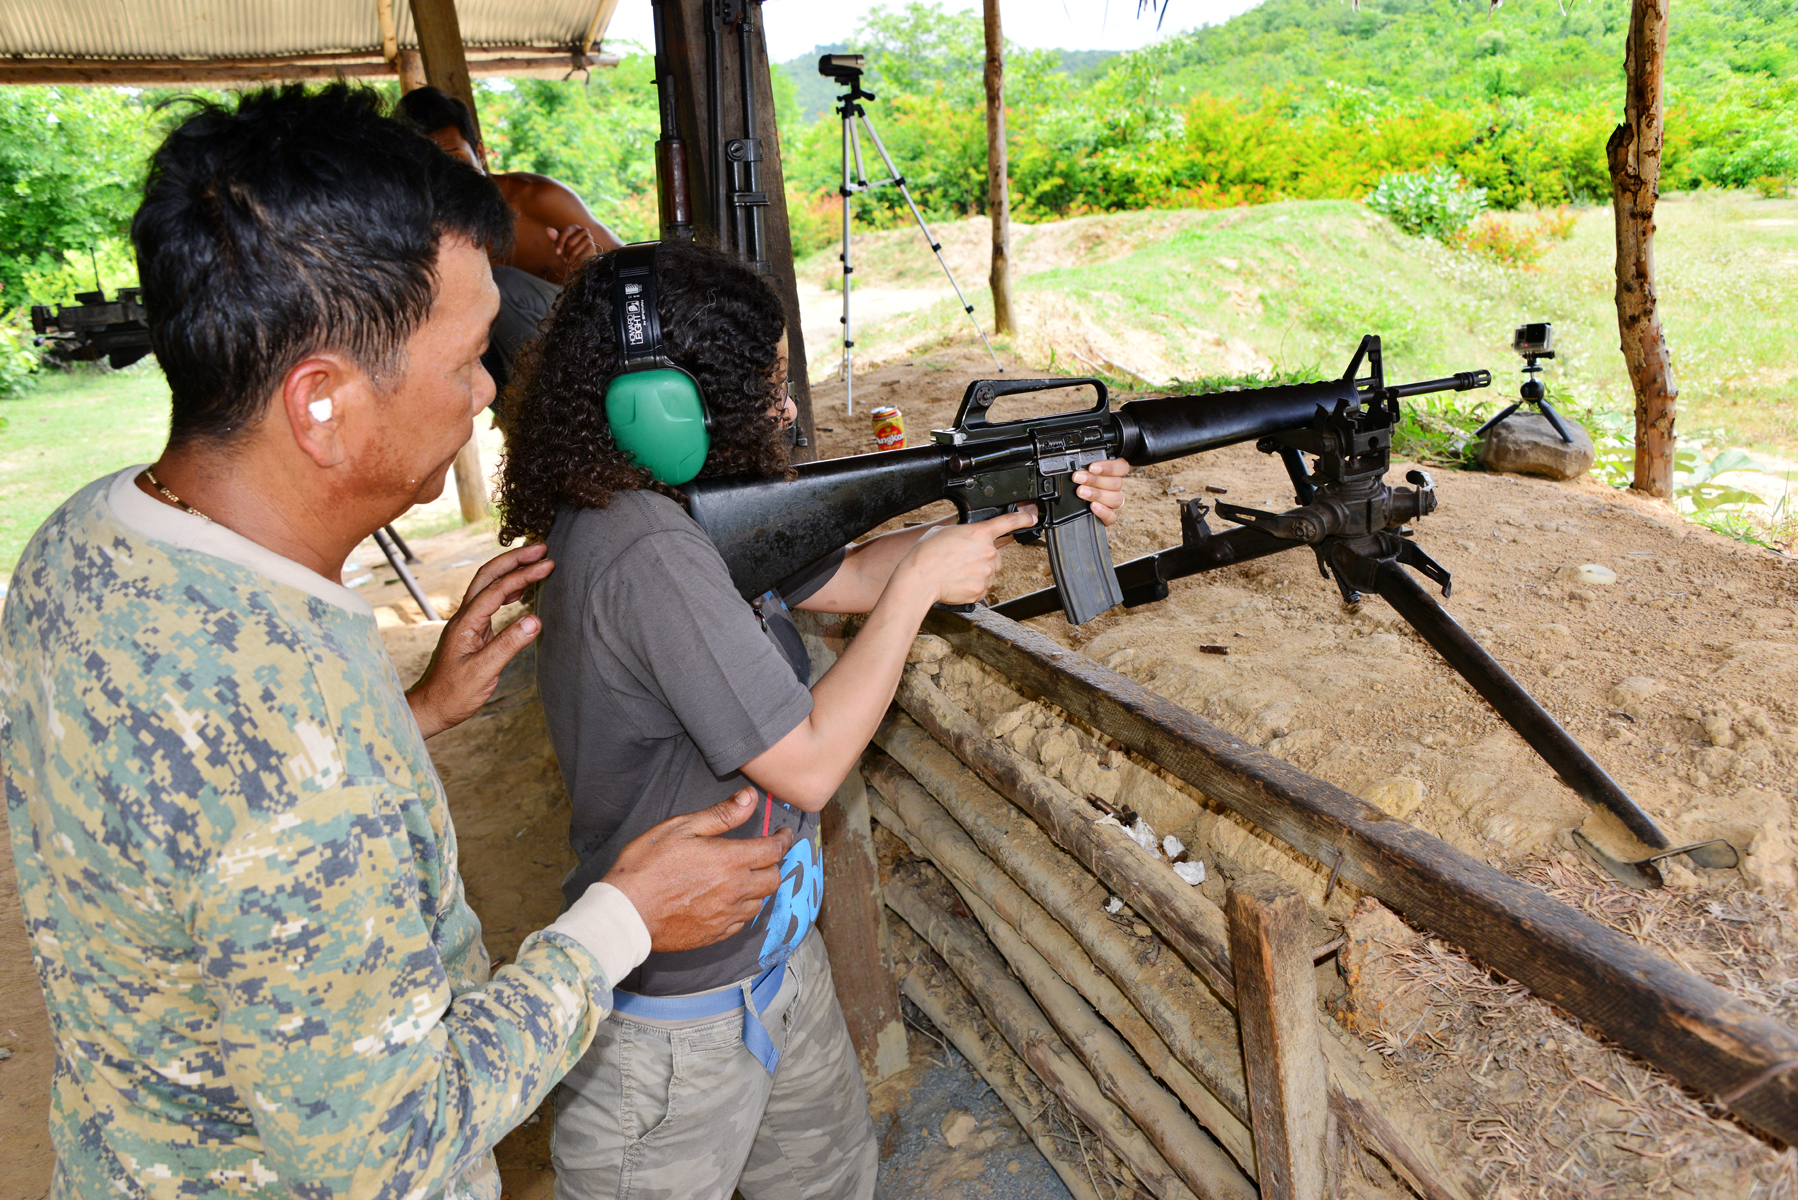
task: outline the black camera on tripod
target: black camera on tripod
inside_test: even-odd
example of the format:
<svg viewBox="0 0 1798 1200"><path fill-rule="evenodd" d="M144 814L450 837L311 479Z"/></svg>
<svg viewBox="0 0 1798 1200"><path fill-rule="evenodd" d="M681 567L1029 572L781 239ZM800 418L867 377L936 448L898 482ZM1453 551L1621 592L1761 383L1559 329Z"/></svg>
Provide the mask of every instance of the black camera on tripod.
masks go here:
<svg viewBox="0 0 1798 1200"><path fill-rule="evenodd" d="M845 84L856 84L865 70L865 56L860 54L828 54L820 57L818 64L819 74Z"/></svg>
<svg viewBox="0 0 1798 1200"><path fill-rule="evenodd" d="M1525 380L1521 386L1519 402L1511 405L1476 430L1475 437L1484 437L1488 431L1515 413L1525 404L1533 405L1548 422L1563 442L1572 443L1573 439L1558 414L1547 400L1545 386L1538 377L1542 370L1540 360L1554 359L1552 322L1522 324L1514 329L1513 348L1524 360Z"/></svg>

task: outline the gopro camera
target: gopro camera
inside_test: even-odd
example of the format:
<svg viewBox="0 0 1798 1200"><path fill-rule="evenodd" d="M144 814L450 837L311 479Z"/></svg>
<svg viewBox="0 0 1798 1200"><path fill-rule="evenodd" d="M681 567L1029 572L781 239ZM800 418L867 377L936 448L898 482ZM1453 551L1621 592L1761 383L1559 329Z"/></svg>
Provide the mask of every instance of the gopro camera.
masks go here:
<svg viewBox="0 0 1798 1200"><path fill-rule="evenodd" d="M847 83L853 82L861 76L864 70L865 57L860 54L828 54L820 57L818 64L819 75Z"/></svg>
<svg viewBox="0 0 1798 1200"><path fill-rule="evenodd" d="M1552 357L1553 347L1552 324L1547 322L1520 325L1515 329L1513 345L1515 352L1524 357Z"/></svg>

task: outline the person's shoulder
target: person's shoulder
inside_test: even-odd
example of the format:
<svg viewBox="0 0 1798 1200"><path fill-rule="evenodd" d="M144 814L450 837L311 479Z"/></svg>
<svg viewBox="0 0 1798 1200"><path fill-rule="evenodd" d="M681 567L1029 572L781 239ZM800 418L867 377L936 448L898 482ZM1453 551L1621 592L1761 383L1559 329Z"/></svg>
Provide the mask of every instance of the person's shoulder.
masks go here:
<svg viewBox="0 0 1798 1200"><path fill-rule="evenodd" d="M509 201L551 195L577 195L570 186L550 176L529 172L507 172L492 177Z"/></svg>
<svg viewBox="0 0 1798 1200"><path fill-rule="evenodd" d="M703 534L681 504L659 492L645 488L614 492L604 507L565 509L558 513L551 535L552 541L610 544L621 549L643 538L662 533Z"/></svg>

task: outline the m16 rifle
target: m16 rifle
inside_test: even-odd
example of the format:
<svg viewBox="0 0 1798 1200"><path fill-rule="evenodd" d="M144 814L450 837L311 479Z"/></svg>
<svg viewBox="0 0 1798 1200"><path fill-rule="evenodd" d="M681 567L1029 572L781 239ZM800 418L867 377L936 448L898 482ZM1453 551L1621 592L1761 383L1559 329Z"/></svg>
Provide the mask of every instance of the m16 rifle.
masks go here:
<svg viewBox="0 0 1798 1200"><path fill-rule="evenodd" d="M889 520L941 499L953 502L963 521L981 520L1035 502L1040 514L1033 532L1047 543L1055 586L998 604L996 613L1021 620L1059 610L1078 625L1119 604L1134 606L1164 599L1171 580L1306 545L1350 605L1371 592L1383 597L1447 660L1589 805L1613 814L1646 851L1630 861L1602 850L1575 832L1575 840L1614 877L1635 887L1661 886L1656 860L1684 852L1702 867L1733 867L1737 851L1721 839L1679 848L1552 716L1402 568L1409 565L1450 595L1452 575L1412 541L1410 524L1438 508L1434 483L1425 471L1411 470L1400 488L1384 483L1403 397L1490 386L1485 369L1409 384L1386 384L1379 337L1367 335L1340 379L1238 391L1135 400L1112 411L1104 384L1095 379L981 380L970 383L952 428L935 431L930 445L800 465L793 480L697 480L684 486L691 514L717 546L741 594L750 598ZM1104 528L1077 495L1070 475L1105 458L1121 457L1140 467L1247 441L1283 460L1298 506L1275 514L1219 501L1214 514L1238 527L1215 533L1203 500L1182 502L1182 544L1113 567ZM1083 386L1095 388L1098 402L1083 411L1003 422L987 419L994 401L1007 395Z"/></svg>

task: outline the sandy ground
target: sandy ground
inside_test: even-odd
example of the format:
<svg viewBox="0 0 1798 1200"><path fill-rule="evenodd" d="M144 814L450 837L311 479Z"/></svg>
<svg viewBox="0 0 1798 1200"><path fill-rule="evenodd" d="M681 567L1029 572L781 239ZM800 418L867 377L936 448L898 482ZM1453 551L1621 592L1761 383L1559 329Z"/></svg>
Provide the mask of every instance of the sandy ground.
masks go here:
<svg viewBox="0 0 1798 1200"><path fill-rule="evenodd" d="M1563 484L1513 477L1439 472L1441 511L1418 524L1418 542L1456 574L1449 610L1487 645L1679 841L1723 835L1747 852L1742 872L1672 871L1672 902L1691 910L1692 966L1718 978L1730 968L1701 942L1712 911L1740 912L1761 945L1756 1001L1790 1020L1798 1015L1798 940L1779 941L1792 916L1798 790L1798 565L1681 523L1661 506L1589 482ZM1512 732L1377 600L1348 612L1308 556L1293 553L1175 583L1169 601L1071 628L1054 616L1038 626L1324 778L1367 796L1476 855L1563 888L1576 873L1565 839L1586 811ZM568 867L566 804L525 663L517 664L482 714L431 744L451 797L469 893L497 962L555 914L559 879ZM0 856L0 1052L0 1141L10 1152L0 1200L34 1200L45 1193L51 1165L43 1117L53 1050L19 915L10 856ZM1111 547L1118 561L1179 541L1175 501L1221 487L1238 504L1285 506L1288 492L1277 463L1242 447L1137 473ZM856 416L843 414L840 382L816 389L821 451L832 456L872 449L864 403L901 402L914 441L950 419L968 380L984 374L978 353L943 348L858 376ZM446 610L493 547L489 530L477 527L420 542L420 580ZM384 569L364 588L381 614L402 679L417 675L436 636ZM511 1200L549 1196L547 1121L537 1119L503 1142L500 1156ZM908 1154L942 1184L977 1195L989 1163L954 1165L920 1141ZM997 594L1008 597L1049 584L1041 550L1012 549ZM1063 750L1062 777L1105 793L1104 762ZM1618 581L1601 587L1563 577L1585 563L1610 567ZM1032 1152L1000 1131L984 1149L1012 1160ZM1604 886L1580 875L1582 895L1609 904ZM1753 1195L1754 1179L1700 1194ZM888 1118L912 1102L875 1097ZM1229 654L1200 653L1200 645L1226 645ZM884 1128L923 1129L910 1117ZM1045 735L1031 749L1053 758Z"/></svg>

